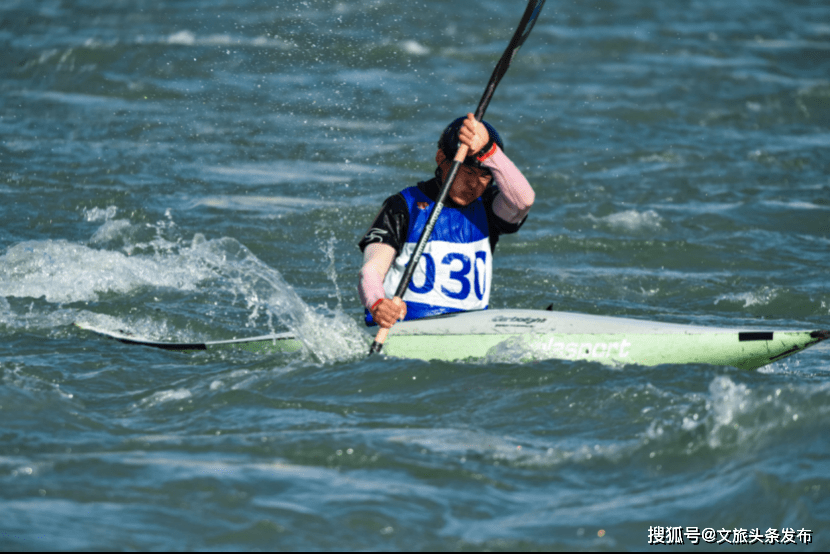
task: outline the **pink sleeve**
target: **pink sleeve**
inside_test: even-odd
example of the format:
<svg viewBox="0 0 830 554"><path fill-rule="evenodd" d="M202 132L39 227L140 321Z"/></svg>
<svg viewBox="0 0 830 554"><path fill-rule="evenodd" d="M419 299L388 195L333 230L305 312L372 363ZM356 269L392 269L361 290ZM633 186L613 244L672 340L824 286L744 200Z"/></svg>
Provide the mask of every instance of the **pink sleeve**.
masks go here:
<svg viewBox="0 0 830 554"><path fill-rule="evenodd" d="M493 204L494 213L503 220L510 223L519 223L527 214L535 199L535 193L527 180L521 172L505 154L500 148L496 147L495 153L481 163L493 173L495 182L499 187L500 192Z"/></svg>
<svg viewBox="0 0 830 554"><path fill-rule="evenodd" d="M361 302L368 310L379 300L385 298L383 282L396 254L394 248L388 245L380 243L374 243L366 246L364 253L364 262L359 275L359 284L358 289Z"/></svg>

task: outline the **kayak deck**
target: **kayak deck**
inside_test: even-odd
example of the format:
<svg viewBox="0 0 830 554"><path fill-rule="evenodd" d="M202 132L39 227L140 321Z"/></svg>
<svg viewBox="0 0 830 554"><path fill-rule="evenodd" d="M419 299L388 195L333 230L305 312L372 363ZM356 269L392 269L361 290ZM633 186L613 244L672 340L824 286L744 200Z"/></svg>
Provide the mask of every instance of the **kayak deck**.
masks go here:
<svg viewBox="0 0 830 554"><path fill-rule="evenodd" d="M723 328L667 323L646 320L551 311L499 309L460 313L398 323L391 330L382 351L385 355L415 359L452 361L483 358L506 351L518 361L552 359L593 361L609 365L637 364L647 366L696 363L731 366L743 369L754 369L785 358L829 338L830 330L782 330ZM111 331L76 322L77 327L126 343L179 351L242 349L253 352L294 352L303 349L302 342L290 332L249 338L199 343L179 343L144 339L122 331ZM367 337L374 335L377 328L367 328Z"/></svg>

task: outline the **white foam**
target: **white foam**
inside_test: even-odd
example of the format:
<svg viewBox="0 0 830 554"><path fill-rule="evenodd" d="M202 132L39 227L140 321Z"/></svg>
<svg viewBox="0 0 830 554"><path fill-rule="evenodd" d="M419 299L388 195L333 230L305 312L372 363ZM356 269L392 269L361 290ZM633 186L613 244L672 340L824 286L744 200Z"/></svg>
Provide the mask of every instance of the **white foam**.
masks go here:
<svg viewBox="0 0 830 554"><path fill-rule="evenodd" d="M771 207L784 209L787 210L830 210L830 206L819 205L811 202L795 200L791 201L779 201L764 201L763 204Z"/></svg>
<svg viewBox="0 0 830 554"><path fill-rule="evenodd" d="M332 207L338 204L317 199L277 196L225 195L227 196L217 196L205 197L194 201L191 206L203 206L212 208L238 210L268 212L292 212L309 210L324 207Z"/></svg>
<svg viewBox="0 0 830 554"><path fill-rule="evenodd" d="M707 407L711 412L715 430L720 427L732 425L738 415L747 412L749 405L749 388L743 384L736 384L729 378L725 376L718 376L711 383L709 389L711 401L707 403Z"/></svg>
<svg viewBox="0 0 830 554"><path fill-rule="evenodd" d="M378 171L376 167L348 162L340 163L331 163L321 162L315 163L284 161L252 164L241 164L233 166L216 166L210 167L194 166L194 169L214 175L221 175L232 181L249 186L253 184L292 184L298 181L325 183L339 183L346 182L357 176Z"/></svg>
<svg viewBox="0 0 830 554"><path fill-rule="evenodd" d="M425 56L431 52L430 48L429 48L413 40L405 40L400 43L400 45L405 52L413 55L420 56Z"/></svg>
<svg viewBox="0 0 830 554"><path fill-rule="evenodd" d="M279 272L263 263L239 244L241 256L221 269L223 273L232 278L236 291L248 299L249 307L254 310L264 308L284 325L294 332L310 353L321 362L325 363L365 356L367 349L366 335L359 327L355 321L339 310L332 311L321 307L319 313L306 304L285 280Z"/></svg>
<svg viewBox="0 0 830 554"><path fill-rule="evenodd" d="M492 454L498 452L505 454L512 454L516 452L518 445L501 437L472 430L456 429L432 429L430 430L416 430L399 433L388 438L389 442L418 445L433 452L448 454L462 455L471 452L481 453L486 452Z"/></svg>
<svg viewBox="0 0 830 554"><path fill-rule="evenodd" d="M47 302L62 303L99 300L99 294L108 293L126 294L141 286L172 287L193 291L199 282L212 275L197 265L180 266L176 259L152 256L129 256L119 252L99 250L64 240L46 240L42 241L29 241L12 246L0 259L0 296L26 298L44 298Z"/></svg>
<svg viewBox="0 0 830 554"><path fill-rule="evenodd" d="M160 391L151 395L140 402L141 407L153 407L163 403L179 401L188 399L193 396L190 390L183 388L172 390Z"/></svg>
<svg viewBox="0 0 830 554"><path fill-rule="evenodd" d="M0 324L8 325L14 317L14 313L13 312L10 304L4 296L0 296Z"/></svg>
<svg viewBox="0 0 830 554"><path fill-rule="evenodd" d="M167 38L167 42L170 44L191 45L195 44L195 36L192 32L184 30L186 31L180 31L171 35Z"/></svg>
<svg viewBox="0 0 830 554"><path fill-rule="evenodd" d="M162 305L150 315L141 311L122 318L61 306L70 303L100 301L107 295L132 296L140 289L168 289L176 291L197 291L208 302L213 294L228 299L228 292L237 302L242 301L250 316L238 322L240 327L254 327L262 323L260 316L265 315L269 332L274 332L274 320L295 333L307 348L305 353L324 363L364 356L368 348L367 337L354 320L346 315L339 306L333 310L323 307L313 309L302 300L277 270L268 266L235 239L227 238L208 240L198 233L189 244L181 239L169 240L165 236L179 234L171 215L153 225L132 225L127 220L111 220L117 209L87 210L85 218L95 221L105 220L93 235L90 245L118 244L120 250L93 247L64 240L29 241L10 246L0 259L0 325L53 328L81 320L103 329L122 330L146 337L167 340L193 340L198 337L183 337L192 332L168 328ZM29 309L29 313L15 313L10 298L42 299L49 303L62 305L55 310ZM147 242L132 242L139 237Z"/></svg>
<svg viewBox="0 0 830 554"><path fill-rule="evenodd" d="M109 206L104 209L96 207L89 209L84 209L83 212L85 221L89 222L106 221L113 219L117 213L117 206Z"/></svg>
<svg viewBox="0 0 830 554"><path fill-rule="evenodd" d="M778 291L769 287L763 287L761 290L754 292L730 293L721 295L716 298L714 302L715 306L721 302L743 303L743 308L746 308L757 305L767 305L775 299L778 295Z"/></svg>
<svg viewBox="0 0 830 554"><path fill-rule="evenodd" d="M126 220L110 220L108 219L94 234L90 240L91 244L102 244L116 239L122 237L131 226L130 222Z"/></svg>
<svg viewBox="0 0 830 554"><path fill-rule="evenodd" d="M616 230L629 231L633 232L642 231L653 231L662 227L662 219L656 211L652 210L648 210L644 212L639 212L635 210L629 210L598 218L592 215L586 216L597 224L603 226Z"/></svg>
<svg viewBox="0 0 830 554"><path fill-rule="evenodd" d="M168 36L163 40L168 44L186 46L222 46L235 47L244 46L248 47L275 48L283 50L293 48L294 44L275 36L261 36L253 37L235 36L225 33L200 36L188 30L181 30Z"/></svg>

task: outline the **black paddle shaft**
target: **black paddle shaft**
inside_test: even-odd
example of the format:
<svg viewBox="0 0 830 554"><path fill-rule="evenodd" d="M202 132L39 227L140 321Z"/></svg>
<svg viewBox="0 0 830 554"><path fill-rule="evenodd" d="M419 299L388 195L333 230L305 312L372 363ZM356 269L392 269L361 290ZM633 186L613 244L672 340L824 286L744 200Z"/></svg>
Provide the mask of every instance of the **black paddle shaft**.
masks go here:
<svg viewBox="0 0 830 554"><path fill-rule="evenodd" d="M526 8L518 26L507 48L501 57L492 74L474 115L477 121L481 121L498 84L507 71L514 57L529 35L546 0L530 0ZM410 282L442 209L445 200L460 168L461 162L455 160L436 201L432 212L428 220L396 290L395 296L402 298ZM370 353L380 351L384 340L379 333L371 348Z"/></svg>

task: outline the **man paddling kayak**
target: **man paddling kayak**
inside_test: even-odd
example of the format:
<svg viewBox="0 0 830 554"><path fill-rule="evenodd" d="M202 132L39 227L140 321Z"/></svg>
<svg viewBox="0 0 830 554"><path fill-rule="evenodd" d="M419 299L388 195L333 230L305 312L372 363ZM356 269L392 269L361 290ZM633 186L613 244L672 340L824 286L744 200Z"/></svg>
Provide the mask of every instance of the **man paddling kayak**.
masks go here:
<svg viewBox="0 0 830 554"><path fill-rule="evenodd" d="M522 174L504 153L504 145L496 130L487 122L477 122L472 114L455 120L444 130L438 143L436 176L387 198L371 226L358 245L365 255L359 282L360 299L366 309L366 324L390 328L398 319L416 319L438 314L487 308L492 280L492 254L501 234L515 233L520 229L535 198L534 191ZM435 203L436 198L449 171L460 142L471 152L460 169L402 302L392 297Z"/></svg>

